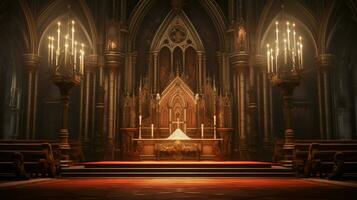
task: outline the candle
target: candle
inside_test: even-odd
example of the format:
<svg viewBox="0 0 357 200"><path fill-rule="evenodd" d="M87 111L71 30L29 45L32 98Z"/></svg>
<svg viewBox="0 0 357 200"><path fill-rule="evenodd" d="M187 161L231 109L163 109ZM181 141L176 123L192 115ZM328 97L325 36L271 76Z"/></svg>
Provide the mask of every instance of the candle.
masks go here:
<svg viewBox="0 0 357 200"><path fill-rule="evenodd" d="M49 42L48 45L48 65L51 66L50 64L51 62L50 63L51 57L51 37L48 37Z"/></svg>
<svg viewBox="0 0 357 200"><path fill-rule="evenodd" d="M269 44L267 44L267 70L269 74L270 72L270 53Z"/></svg>
<svg viewBox="0 0 357 200"><path fill-rule="evenodd" d="M273 50L272 48L270 52L272 52L270 54L271 58L270 59L271 63L271 67L275 66L274 65L274 61Z"/></svg>
<svg viewBox="0 0 357 200"><path fill-rule="evenodd" d="M139 126L143 125L142 124L142 115L139 115Z"/></svg>
<svg viewBox="0 0 357 200"><path fill-rule="evenodd" d="M74 69L76 72L77 68L77 41L75 41L74 44Z"/></svg>
<svg viewBox="0 0 357 200"><path fill-rule="evenodd" d="M151 124L151 138L155 137L154 136L154 124Z"/></svg>
<svg viewBox="0 0 357 200"><path fill-rule="evenodd" d="M291 23L287 22L287 50L290 51L290 24Z"/></svg>
<svg viewBox="0 0 357 200"><path fill-rule="evenodd" d="M295 27L295 23L293 23L293 49L295 53L296 51L296 34Z"/></svg>
<svg viewBox="0 0 357 200"><path fill-rule="evenodd" d="M287 41L288 40L284 39L284 63L287 64Z"/></svg>
<svg viewBox="0 0 357 200"><path fill-rule="evenodd" d="M54 37L52 37L51 50L51 64L53 64L54 56Z"/></svg>
<svg viewBox="0 0 357 200"><path fill-rule="evenodd" d="M201 124L201 138L204 138L204 124Z"/></svg>
<svg viewBox="0 0 357 200"><path fill-rule="evenodd" d="M81 69L81 73L83 76L84 72L84 45L82 42L81 47L82 47L81 52L81 67L80 65Z"/></svg>
<svg viewBox="0 0 357 200"><path fill-rule="evenodd" d="M60 44L61 38L61 22L58 22L57 25L57 51L58 55L60 54L61 50Z"/></svg>
<svg viewBox="0 0 357 200"><path fill-rule="evenodd" d="M304 67L304 55L302 49L303 45L301 43L300 45L300 49L301 53L300 51L301 55L301 64L300 69L303 69Z"/></svg>
<svg viewBox="0 0 357 200"><path fill-rule="evenodd" d="M275 66L277 69L278 63L278 56L279 48L277 48L275 52ZM277 71L277 70L276 69L276 71Z"/></svg>
<svg viewBox="0 0 357 200"><path fill-rule="evenodd" d="M71 34L72 32L71 41L71 54L74 55L74 31L75 33L74 25L75 23L73 19L72 21L72 29L70 30L72 30Z"/></svg>
<svg viewBox="0 0 357 200"><path fill-rule="evenodd" d="M279 45L279 34L278 21L275 22L276 26L276 49L278 49Z"/></svg>
<svg viewBox="0 0 357 200"><path fill-rule="evenodd" d="M68 48L68 44L67 39L68 41L68 35L66 35L65 40L65 63L67 63L67 56Z"/></svg>
<svg viewBox="0 0 357 200"><path fill-rule="evenodd" d="M216 115L213 116L214 122L214 126L216 126Z"/></svg>
<svg viewBox="0 0 357 200"><path fill-rule="evenodd" d="M299 69L301 65L300 52L300 47L299 43L297 43L298 47L297 54L298 62L297 60L298 65Z"/></svg>
<svg viewBox="0 0 357 200"><path fill-rule="evenodd" d="M298 47L300 51L300 69L302 65L302 38L303 37L299 36L299 43Z"/></svg>

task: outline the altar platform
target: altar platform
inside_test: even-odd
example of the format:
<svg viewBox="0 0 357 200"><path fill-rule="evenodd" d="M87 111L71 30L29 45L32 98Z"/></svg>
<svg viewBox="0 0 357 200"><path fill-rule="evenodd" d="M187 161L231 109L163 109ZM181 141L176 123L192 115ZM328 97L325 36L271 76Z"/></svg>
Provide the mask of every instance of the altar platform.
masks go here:
<svg viewBox="0 0 357 200"><path fill-rule="evenodd" d="M79 163L78 165L62 169L62 177L203 177L280 177L290 177L294 176L292 170L270 162L250 161L99 161L95 162L91 162Z"/></svg>

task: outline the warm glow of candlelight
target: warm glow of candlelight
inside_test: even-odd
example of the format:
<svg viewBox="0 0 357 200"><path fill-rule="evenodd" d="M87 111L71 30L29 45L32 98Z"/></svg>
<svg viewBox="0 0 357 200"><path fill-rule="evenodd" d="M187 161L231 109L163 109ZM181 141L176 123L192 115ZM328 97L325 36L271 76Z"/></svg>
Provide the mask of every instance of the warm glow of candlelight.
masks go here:
<svg viewBox="0 0 357 200"><path fill-rule="evenodd" d="M201 124L201 138L204 138L204 124Z"/></svg>
<svg viewBox="0 0 357 200"><path fill-rule="evenodd" d="M287 48L290 52L290 24L291 23L287 22Z"/></svg>
<svg viewBox="0 0 357 200"><path fill-rule="evenodd" d="M74 34L75 30L74 25L75 23L73 19L72 21L72 27L71 31L72 29L71 33L72 31L71 42L71 54L74 55Z"/></svg>
<svg viewBox="0 0 357 200"><path fill-rule="evenodd" d="M271 72L270 65L270 50L269 46L271 45L267 44L267 70L269 74Z"/></svg>
<svg viewBox="0 0 357 200"><path fill-rule="evenodd" d="M74 69L76 72L77 69L77 65L76 67L77 63L77 41L75 41L74 44Z"/></svg>
<svg viewBox="0 0 357 200"><path fill-rule="evenodd" d="M281 23L281 30L279 30L279 21L275 21L274 34L274 45L267 44L266 56L267 58L266 63L267 61L267 72L275 74L280 70L279 68L287 65L293 64L293 66L287 66L294 68L291 70L296 70L301 69L303 64L302 37L297 36L296 26L295 22L285 21ZM279 31L283 35L279 35ZM291 59L292 63L288 63Z"/></svg>
<svg viewBox="0 0 357 200"><path fill-rule="evenodd" d="M287 64L287 41L288 40L284 39L284 63Z"/></svg>

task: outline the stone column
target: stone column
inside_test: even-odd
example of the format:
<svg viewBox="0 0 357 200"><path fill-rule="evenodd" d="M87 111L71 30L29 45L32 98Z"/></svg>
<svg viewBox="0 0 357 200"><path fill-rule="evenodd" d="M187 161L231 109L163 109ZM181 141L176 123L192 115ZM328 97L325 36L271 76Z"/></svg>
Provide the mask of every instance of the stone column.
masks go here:
<svg viewBox="0 0 357 200"><path fill-rule="evenodd" d="M26 114L25 120L26 122L24 139L33 139L35 138L36 126L37 104L38 86L38 73L37 68L40 62L40 56L36 54L24 54L23 56L24 64L27 69L27 94L26 100L27 98L26 109Z"/></svg>
<svg viewBox="0 0 357 200"><path fill-rule="evenodd" d="M154 93L156 94L158 91L158 83L157 85L158 81L158 52L153 52L153 68L154 66L153 72L154 82L153 80L154 84Z"/></svg>
<svg viewBox="0 0 357 200"><path fill-rule="evenodd" d="M198 68L198 93L201 94L202 94L203 90L202 89L202 80L203 64L202 66L203 58L203 52L197 52L197 56Z"/></svg>
<svg viewBox="0 0 357 200"><path fill-rule="evenodd" d="M236 75L237 87L237 91L238 107L238 122L239 144L239 149L240 159L243 160L249 159L248 150L248 146L247 129L246 124L247 126L247 106L246 97L247 99L246 92L246 85L247 79L246 81L247 74L249 67L248 62L249 58L248 54L242 53L234 53L230 55L231 64L235 70Z"/></svg>
<svg viewBox="0 0 357 200"><path fill-rule="evenodd" d="M318 70L317 74L318 88L319 111L320 134L321 139L332 139L333 135L332 127L331 104L331 99L330 76L330 71L333 66L334 62L335 56L331 54L321 54L316 57L316 63Z"/></svg>
<svg viewBox="0 0 357 200"><path fill-rule="evenodd" d="M96 55L91 55L86 57L85 70L83 78L82 96L83 98L81 102L82 106L81 116L82 120L80 123L82 123L81 127L82 127L80 135L80 139L83 146L86 151L90 142L90 141L94 135L94 130L92 124L94 124L93 118L95 110L94 109L93 105L95 101L95 79L96 71L98 67L98 56Z"/></svg>
<svg viewBox="0 0 357 200"><path fill-rule="evenodd" d="M116 107L117 103L117 97L118 83L117 79L119 74L120 68L124 63L124 54L117 52L110 52L105 55L106 61L106 65L108 72L108 87L107 91L108 95L107 104L108 104L107 123L107 143L105 155L106 159L114 159L115 141L116 136L115 133L117 132L116 127L116 119L117 111Z"/></svg>
<svg viewBox="0 0 357 200"><path fill-rule="evenodd" d="M271 93L270 82L266 69L266 63L264 62L265 63L260 63L259 67L261 72L262 92L262 103L263 107L262 111L263 115L263 136L264 134L263 141L263 147L265 151L270 150L271 150L272 141L270 140L272 139L271 132L271 128L270 123L272 116L270 110L271 112L270 93Z"/></svg>
<svg viewBox="0 0 357 200"><path fill-rule="evenodd" d="M252 66L248 69L250 69L249 74L249 83L248 104L248 124L247 124L249 135L250 133L250 146L252 158L257 159L258 144L259 140L258 135L258 113L257 100L256 79L256 74L260 74L255 72L258 71L264 66L264 58L261 56L256 56L255 59L255 66Z"/></svg>

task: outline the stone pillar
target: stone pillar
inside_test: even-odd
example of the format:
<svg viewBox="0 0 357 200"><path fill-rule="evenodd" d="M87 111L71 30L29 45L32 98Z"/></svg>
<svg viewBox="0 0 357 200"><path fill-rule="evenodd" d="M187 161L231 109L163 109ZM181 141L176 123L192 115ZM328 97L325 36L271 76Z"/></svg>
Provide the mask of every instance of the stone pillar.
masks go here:
<svg viewBox="0 0 357 200"><path fill-rule="evenodd" d="M265 62L264 63L264 58L261 56L256 56L255 59L255 66L251 66L250 68L249 75L249 82L248 103L248 119L247 123L248 131L250 135L250 146L252 158L257 159L258 144L259 140L258 135L258 113L257 100L256 79L256 74L260 74L255 72L260 70Z"/></svg>
<svg viewBox="0 0 357 200"><path fill-rule="evenodd" d="M110 52L105 55L106 61L106 65L108 72L108 86L107 90L108 96L107 103L108 107L107 116L107 143L105 155L105 159L114 159L115 141L116 136L115 133L117 133L116 126L117 106L118 102L117 93L119 92L118 83L118 77L120 68L124 63L124 54L117 52Z"/></svg>
<svg viewBox="0 0 357 200"><path fill-rule="evenodd" d="M317 74L318 88L319 111L319 115L320 135L321 139L332 139L333 137L332 125L331 106L331 99L330 76L330 71L333 66L334 62L335 56L331 54L321 54L316 57L316 63L318 70Z"/></svg>
<svg viewBox="0 0 357 200"><path fill-rule="evenodd" d="M27 69L27 92L26 101L27 99L26 108L26 115L25 120L26 122L24 139L33 139L35 138L36 126L37 106L38 84L38 73L37 68L40 62L40 56L36 54L24 54L23 56L24 64Z"/></svg>
<svg viewBox="0 0 357 200"><path fill-rule="evenodd" d="M96 92L95 91L96 71L98 67L98 55L91 55L86 57L85 69L83 79L82 95L81 108L82 108L81 115L82 121L79 123L83 123L81 125L80 141L86 151L90 142L94 135L94 118L93 120L95 109L94 105Z"/></svg>
<svg viewBox="0 0 357 200"><path fill-rule="evenodd" d="M240 159L243 160L249 159L248 150L248 145L247 126L246 128L247 122L247 106L246 97L247 99L246 92L246 82L247 82L246 78L248 74L249 65L248 64L249 57L248 54L242 53L232 53L230 57L231 64L235 70L236 75L237 87L237 91L238 107L237 111L238 115L238 123L239 143L239 149Z"/></svg>
<svg viewBox="0 0 357 200"><path fill-rule="evenodd" d="M271 101L270 97L271 91L271 86L269 78L266 69L266 64L263 60L264 63L257 63L257 67L260 68L262 87L262 111L263 115L262 119L263 131L263 147L264 151L270 151L272 146L271 124L270 122L272 117L271 110Z"/></svg>
<svg viewBox="0 0 357 200"><path fill-rule="evenodd" d="M156 94L158 91L158 83L157 85L158 81L158 52L153 52L153 68L154 66L153 72L154 82L153 80L154 86L154 93Z"/></svg>
<svg viewBox="0 0 357 200"><path fill-rule="evenodd" d="M198 85L197 83L198 89L198 93L201 94L202 94L203 90L202 89L202 77L203 67L202 63L203 59L203 52L197 52L197 56L198 68Z"/></svg>

